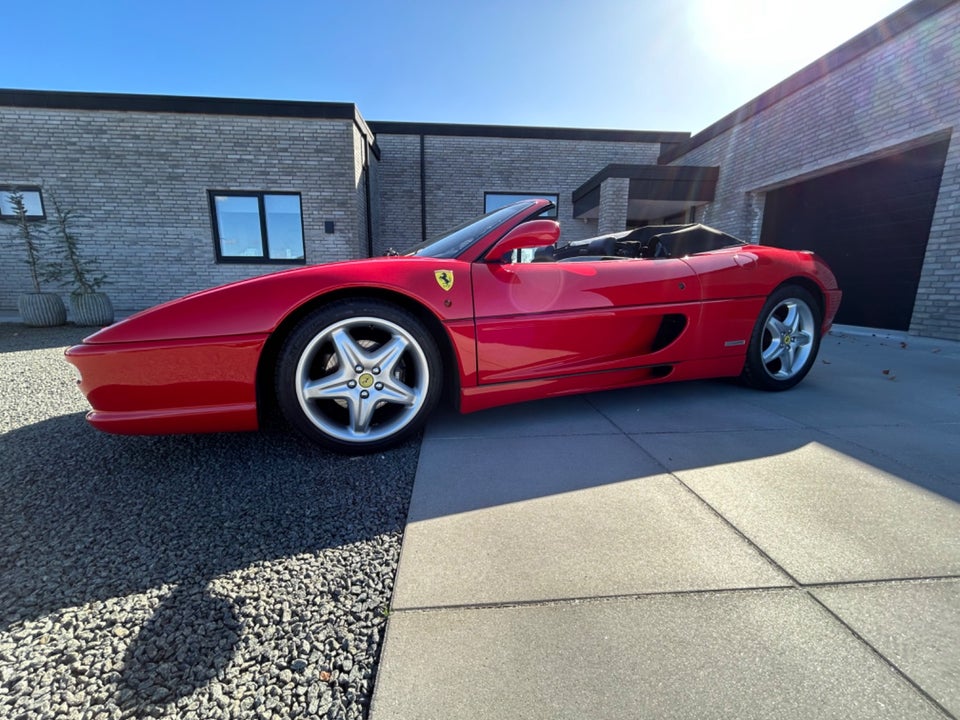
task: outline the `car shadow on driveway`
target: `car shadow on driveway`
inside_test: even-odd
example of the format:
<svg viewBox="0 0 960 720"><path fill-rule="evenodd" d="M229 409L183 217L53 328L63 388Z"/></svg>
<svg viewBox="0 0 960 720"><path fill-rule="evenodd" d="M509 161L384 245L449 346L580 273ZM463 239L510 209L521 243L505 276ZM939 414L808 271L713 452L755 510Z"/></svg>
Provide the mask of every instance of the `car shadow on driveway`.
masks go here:
<svg viewBox="0 0 960 720"><path fill-rule="evenodd" d="M0 632L22 633L24 628L46 623L61 625L89 605L99 607L95 636L115 644L112 656L123 655L122 667L112 679L117 703L128 710L172 703L217 678L240 650L256 657L257 647L243 647L243 628L252 623L282 625L284 607L299 600L289 589L300 581L297 568L277 568L291 558L331 557L310 580L311 604L331 616L328 623L342 622L338 600L351 592L359 569L350 565L351 544L403 531L419 444L415 440L389 452L358 458L329 454L288 435L273 432L159 437L126 437L101 434L88 427L80 412L18 428L0 436L0 456L6 459L0 473ZM384 577L377 579L388 602L393 570L384 562Z"/></svg>
<svg viewBox="0 0 960 720"><path fill-rule="evenodd" d="M19 323L0 322L0 347L3 352L17 352L60 348L64 346L65 342L76 343L100 330L100 327L86 327L69 324L63 326L47 328L40 328L28 327Z"/></svg>

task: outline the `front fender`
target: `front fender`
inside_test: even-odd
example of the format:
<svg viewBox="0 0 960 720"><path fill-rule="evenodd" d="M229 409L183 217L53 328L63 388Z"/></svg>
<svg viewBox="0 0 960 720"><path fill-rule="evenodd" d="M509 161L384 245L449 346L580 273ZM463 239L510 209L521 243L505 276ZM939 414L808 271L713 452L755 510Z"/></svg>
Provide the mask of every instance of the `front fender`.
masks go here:
<svg viewBox="0 0 960 720"><path fill-rule="evenodd" d="M269 335L296 309L327 294L339 291L383 290L401 294L426 307L444 322L472 317L473 311L468 264L459 261L409 257L352 261L307 267L261 276L198 292L144 311L100 331L85 339L86 344L123 343L249 335Z"/></svg>

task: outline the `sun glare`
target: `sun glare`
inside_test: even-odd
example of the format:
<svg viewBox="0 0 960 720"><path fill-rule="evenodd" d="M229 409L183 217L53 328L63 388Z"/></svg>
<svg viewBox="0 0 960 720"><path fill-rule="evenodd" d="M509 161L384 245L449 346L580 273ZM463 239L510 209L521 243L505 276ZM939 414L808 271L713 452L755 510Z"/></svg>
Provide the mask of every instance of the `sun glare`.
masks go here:
<svg viewBox="0 0 960 720"><path fill-rule="evenodd" d="M802 3L783 0L699 0L692 5L689 21L703 52L711 59L733 69L750 67L760 63L777 72L789 73L813 61L906 4L906 0L806 0Z"/></svg>

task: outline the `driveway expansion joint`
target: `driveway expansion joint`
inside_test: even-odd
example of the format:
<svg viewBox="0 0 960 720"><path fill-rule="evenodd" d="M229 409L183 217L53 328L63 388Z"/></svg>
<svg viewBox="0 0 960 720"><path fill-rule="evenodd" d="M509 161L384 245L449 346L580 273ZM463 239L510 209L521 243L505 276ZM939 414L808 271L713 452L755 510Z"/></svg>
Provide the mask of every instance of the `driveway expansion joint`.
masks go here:
<svg viewBox="0 0 960 720"><path fill-rule="evenodd" d="M531 607L553 607L563 605L641 600L653 598L739 594L746 593L793 591L799 589L791 585L761 586L683 590L670 590L604 595L583 596L564 598L556 598L521 601L514 600L501 602L450 604L429 606L415 606L391 609L391 614L473 610L504 609Z"/></svg>
<svg viewBox="0 0 960 720"><path fill-rule="evenodd" d="M892 671L907 683L919 694L947 718L956 720L956 716L949 711L918 683L892 660L885 655L859 632L812 593L808 590L806 594L825 612L845 629L850 634L864 646Z"/></svg>
<svg viewBox="0 0 960 720"><path fill-rule="evenodd" d="M906 584L949 582L960 580L960 575L942 575L879 579L809 583L794 582L793 584L681 590L664 590L604 595L596 595L528 600L515 600L500 602L488 602L409 606L400 608L391 607L390 615L405 613L423 613L451 611L524 608L529 607L548 607L573 604L611 602L660 598L672 598L753 593L770 593L793 591L809 595L812 590L844 587L873 587Z"/></svg>

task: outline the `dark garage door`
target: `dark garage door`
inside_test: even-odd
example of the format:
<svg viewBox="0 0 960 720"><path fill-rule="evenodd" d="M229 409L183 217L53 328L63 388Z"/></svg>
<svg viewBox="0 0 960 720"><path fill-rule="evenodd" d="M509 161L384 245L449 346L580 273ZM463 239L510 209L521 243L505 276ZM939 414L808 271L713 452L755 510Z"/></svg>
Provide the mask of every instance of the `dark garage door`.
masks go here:
<svg viewBox="0 0 960 720"><path fill-rule="evenodd" d="M768 192L765 201L761 243L788 248L813 250L826 260L836 274L844 294L836 323L900 330L908 330L949 142L949 138L942 141Z"/></svg>

